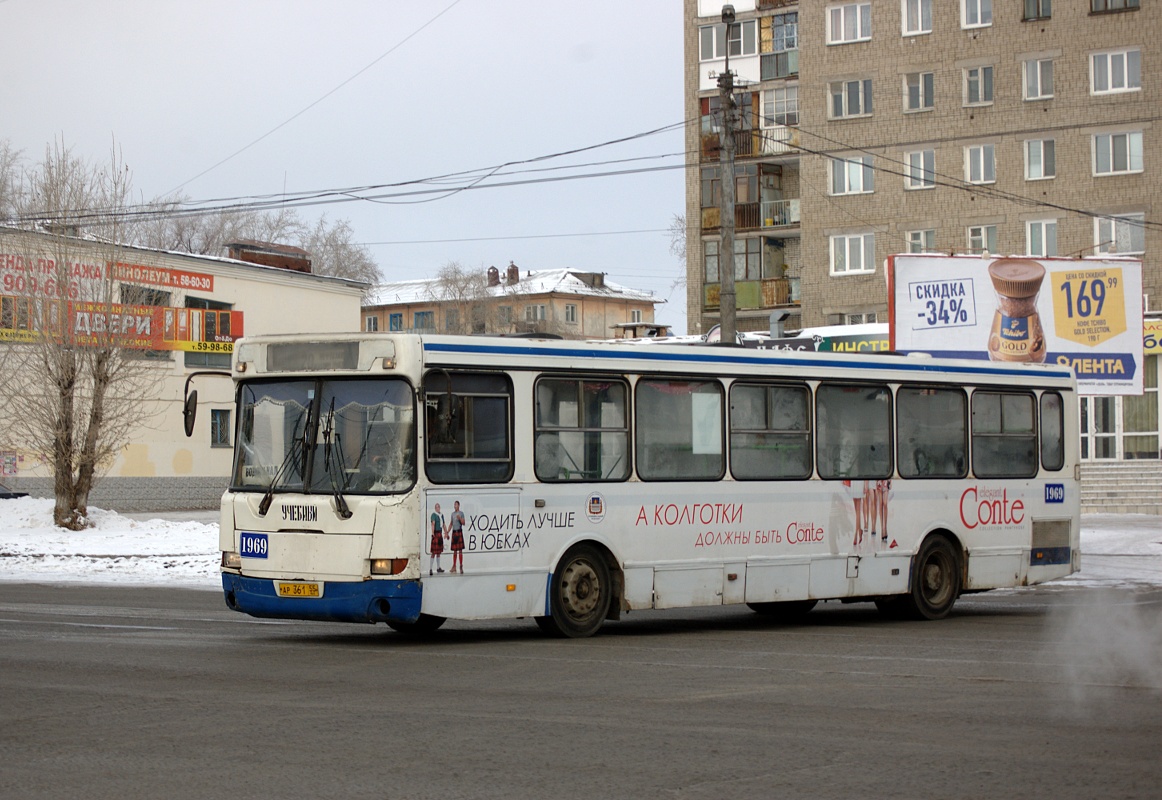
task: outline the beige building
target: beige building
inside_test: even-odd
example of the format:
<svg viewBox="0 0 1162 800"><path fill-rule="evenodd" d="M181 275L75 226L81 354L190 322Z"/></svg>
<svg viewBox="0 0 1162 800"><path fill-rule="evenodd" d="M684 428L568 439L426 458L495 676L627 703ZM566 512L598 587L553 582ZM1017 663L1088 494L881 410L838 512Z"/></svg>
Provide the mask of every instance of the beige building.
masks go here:
<svg viewBox="0 0 1162 800"><path fill-rule="evenodd" d="M771 310L791 311L788 328L887 321L886 257L901 252L980 253L1073 256L1112 253L1141 257L1146 324L1162 310L1162 137L1158 129L1162 95L1162 6L1149 0L823 0L737 0L729 38L719 0L684 0L686 118L700 122L687 128L688 330L702 333L718 321L719 94L715 80L727 64L737 77L735 274L738 287L738 330L766 330ZM1083 402L1083 456L1093 461L1159 457L1159 357L1147 348L1143 398L1086 398ZM791 306L767 285L786 274ZM1145 490L1162 491L1162 477Z"/></svg>
<svg viewBox="0 0 1162 800"><path fill-rule="evenodd" d="M228 378L198 377L199 408L193 437L184 437L182 403L184 385L189 374L202 370L229 370L233 341L245 334L358 330L360 323L360 301L367 284L310 274L310 259L298 249L256 242L241 242L231 246L231 257L217 258L158 251L0 228L0 348L14 353L34 336L35 306L60 297L62 292L78 301L62 306L68 332L80 336L115 327L135 336L130 346L140 350L147 390L142 393L156 398L157 415L147 418L108 468L90 499L93 505L121 510L216 507L230 472L235 420L233 385ZM0 479L9 486L43 496L51 495L53 478L41 454L7 438L6 409L0 408ZM67 287L61 278L63 262L67 262Z"/></svg>
<svg viewBox="0 0 1162 800"><path fill-rule="evenodd" d="M512 263L502 272L493 266L481 274L386 283L375 287L363 303L363 330L461 334L480 333L538 333L558 335L567 339L599 339L620 337L630 324L653 323L656 299L651 292L632 289L607 281L604 274L564 269L522 272Z"/></svg>

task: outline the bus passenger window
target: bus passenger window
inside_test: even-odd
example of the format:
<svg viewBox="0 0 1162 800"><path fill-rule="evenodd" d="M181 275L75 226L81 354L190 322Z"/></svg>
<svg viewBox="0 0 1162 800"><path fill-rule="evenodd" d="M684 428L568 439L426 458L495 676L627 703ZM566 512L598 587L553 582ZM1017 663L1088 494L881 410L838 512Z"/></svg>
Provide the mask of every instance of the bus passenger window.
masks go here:
<svg viewBox="0 0 1162 800"><path fill-rule="evenodd" d="M637 468L639 476L646 480L717 480L722 476L725 461L722 428L723 407L722 386L716 381L647 379L638 382L636 396L635 433Z"/></svg>
<svg viewBox="0 0 1162 800"><path fill-rule="evenodd" d="M1064 448L1065 439L1063 401L1061 395L1055 392L1044 392L1040 400L1041 461L1043 469L1056 471L1063 468L1065 459Z"/></svg>
<svg viewBox="0 0 1162 800"><path fill-rule="evenodd" d="M901 387L897 392L897 437L898 471L904 478L958 478L967 476L968 457L967 426L967 401L963 391L956 389L925 387Z"/></svg>
<svg viewBox="0 0 1162 800"><path fill-rule="evenodd" d="M507 377L501 374L452 372L438 369L427 373L424 383L426 470L428 477L435 483L478 483L505 482L511 478L513 467L510 416L512 389Z"/></svg>
<svg viewBox="0 0 1162 800"><path fill-rule="evenodd" d="M977 391L972 395L972 452L973 472L978 477L1032 477L1037 473L1038 463L1036 443L1034 398L1031 394Z"/></svg>
<svg viewBox="0 0 1162 800"><path fill-rule="evenodd" d="M817 431L817 464L820 477L826 479L875 479L892 477L891 444L891 392L886 386L821 384L816 393Z"/></svg>
<svg viewBox="0 0 1162 800"><path fill-rule="evenodd" d="M545 379L538 381L536 391L535 446L535 472L539 481L606 481L625 480L629 475L627 404L628 391L625 383L610 379L591 378L579 379Z"/></svg>
<svg viewBox="0 0 1162 800"><path fill-rule="evenodd" d="M730 456L732 477L741 480L803 479L811 476L809 393L805 386L758 385L735 383L730 390L731 413Z"/></svg>

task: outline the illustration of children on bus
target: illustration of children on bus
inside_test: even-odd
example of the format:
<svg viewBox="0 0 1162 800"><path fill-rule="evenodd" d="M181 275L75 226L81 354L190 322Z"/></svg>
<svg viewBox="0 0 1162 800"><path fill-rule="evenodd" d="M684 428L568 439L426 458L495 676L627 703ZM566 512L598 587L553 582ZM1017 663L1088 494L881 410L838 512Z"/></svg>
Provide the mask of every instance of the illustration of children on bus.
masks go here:
<svg viewBox="0 0 1162 800"><path fill-rule="evenodd" d="M429 568L429 575L433 575L433 565L437 573L445 572L440 566L440 556L444 550L444 541L447 537L444 521L439 503L436 503L430 518L430 548L432 559Z"/></svg>
<svg viewBox="0 0 1162 800"><path fill-rule="evenodd" d="M459 501L454 501L454 510L450 517L449 522L451 530L450 548L452 552L452 562L451 573L457 573L457 564L459 564L459 573L464 574L463 558L464 542L463 528L466 521L465 516L461 510Z"/></svg>

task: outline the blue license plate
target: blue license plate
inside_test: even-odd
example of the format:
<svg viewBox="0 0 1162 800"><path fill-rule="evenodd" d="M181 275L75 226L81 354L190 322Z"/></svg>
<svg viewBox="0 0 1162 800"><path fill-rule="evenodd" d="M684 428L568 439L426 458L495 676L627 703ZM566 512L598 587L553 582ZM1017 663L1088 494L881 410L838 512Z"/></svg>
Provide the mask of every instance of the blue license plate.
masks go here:
<svg viewBox="0 0 1162 800"><path fill-rule="evenodd" d="M240 532L239 551L241 557L264 559L268 558L269 550L268 538L267 534L260 533Z"/></svg>
<svg viewBox="0 0 1162 800"><path fill-rule="evenodd" d="M1063 503L1065 499L1065 489L1063 484L1049 483L1045 485L1045 495L1044 499L1045 503Z"/></svg>

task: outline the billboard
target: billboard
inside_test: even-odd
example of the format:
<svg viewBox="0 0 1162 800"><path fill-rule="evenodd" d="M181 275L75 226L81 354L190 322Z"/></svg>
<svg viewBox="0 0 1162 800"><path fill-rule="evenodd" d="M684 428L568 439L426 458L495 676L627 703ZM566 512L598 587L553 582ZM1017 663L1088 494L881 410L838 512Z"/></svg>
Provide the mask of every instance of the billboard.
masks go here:
<svg viewBox="0 0 1162 800"><path fill-rule="evenodd" d="M1074 368L1081 393L1093 395L1142 394L1143 332L1141 261L1130 259L1104 258L1068 259L1062 258L901 255L889 256L887 269L891 347L898 352L924 352L939 356L1011 362L1051 363Z"/></svg>

